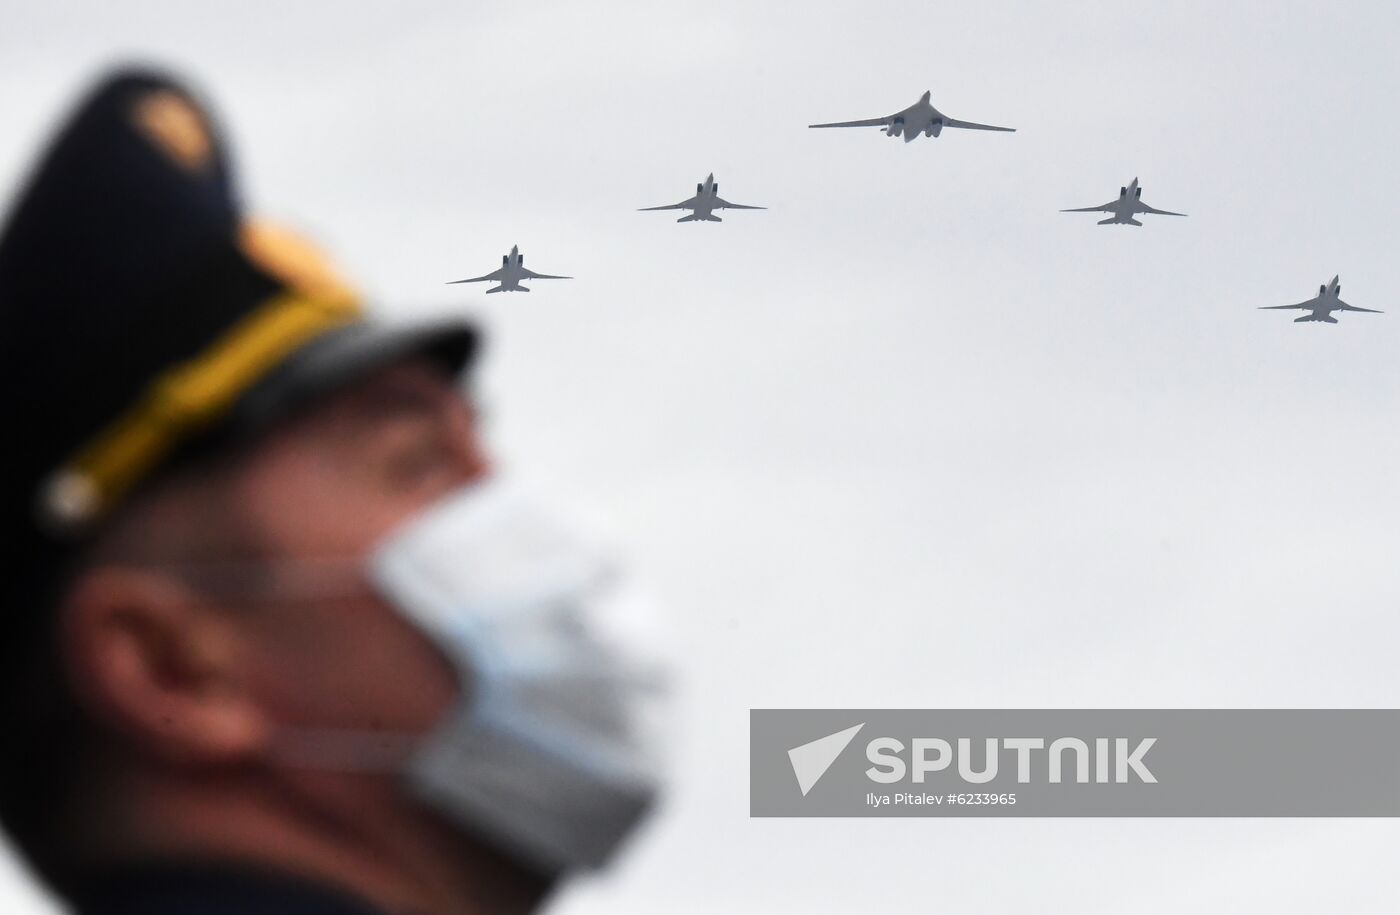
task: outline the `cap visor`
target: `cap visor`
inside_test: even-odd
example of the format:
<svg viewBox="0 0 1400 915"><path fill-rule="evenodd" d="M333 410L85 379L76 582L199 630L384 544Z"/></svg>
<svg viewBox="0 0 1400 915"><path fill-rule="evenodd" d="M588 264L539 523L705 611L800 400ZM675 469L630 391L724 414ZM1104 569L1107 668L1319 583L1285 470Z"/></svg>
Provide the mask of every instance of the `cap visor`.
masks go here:
<svg viewBox="0 0 1400 915"><path fill-rule="evenodd" d="M475 359L480 339L479 331L468 321L458 317L407 323L357 322L326 333L305 345L250 388L236 402L227 421L228 430L240 434L252 433L326 396L403 359L415 356L427 357L455 376L465 371Z"/></svg>

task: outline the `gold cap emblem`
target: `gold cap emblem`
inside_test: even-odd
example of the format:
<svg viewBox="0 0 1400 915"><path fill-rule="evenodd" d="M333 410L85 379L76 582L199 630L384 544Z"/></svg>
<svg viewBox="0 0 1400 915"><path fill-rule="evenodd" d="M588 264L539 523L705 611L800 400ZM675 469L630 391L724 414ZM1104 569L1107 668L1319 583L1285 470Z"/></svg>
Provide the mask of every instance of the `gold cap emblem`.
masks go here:
<svg viewBox="0 0 1400 915"><path fill-rule="evenodd" d="M182 168L191 171L199 171L206 168L212 156L212 141L201 114L185 97L171 90L159 90L146 95L136 105L133 111L133 121L145 136Z"/></svg>

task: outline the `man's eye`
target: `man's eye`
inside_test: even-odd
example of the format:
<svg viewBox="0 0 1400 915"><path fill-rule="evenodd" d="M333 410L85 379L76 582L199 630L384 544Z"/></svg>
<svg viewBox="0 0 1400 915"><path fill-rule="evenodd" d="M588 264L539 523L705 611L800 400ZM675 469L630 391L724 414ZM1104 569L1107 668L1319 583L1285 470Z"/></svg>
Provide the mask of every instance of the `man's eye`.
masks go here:
<svg viewBox="0 0 1400 915"><path fill-rule="evenodd" d="M401 450L391 455L387 463L386 475L393 486L404 488L411 488L423 485L448 472L450 468L450 458L447 449L436 443L429 443Z"/></svg>

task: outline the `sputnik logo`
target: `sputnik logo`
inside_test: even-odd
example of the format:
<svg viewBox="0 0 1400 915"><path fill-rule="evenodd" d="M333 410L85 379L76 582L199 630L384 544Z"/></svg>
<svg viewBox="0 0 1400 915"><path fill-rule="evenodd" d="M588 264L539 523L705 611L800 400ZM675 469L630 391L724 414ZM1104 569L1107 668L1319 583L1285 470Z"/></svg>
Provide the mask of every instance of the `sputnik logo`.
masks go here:
<svg viewBox="0 0 1400 915"><path fill-rule="evenodd" d="M804 798L864 726L864 722L851 727L790 749L788 755L801 792Z"/></svg>

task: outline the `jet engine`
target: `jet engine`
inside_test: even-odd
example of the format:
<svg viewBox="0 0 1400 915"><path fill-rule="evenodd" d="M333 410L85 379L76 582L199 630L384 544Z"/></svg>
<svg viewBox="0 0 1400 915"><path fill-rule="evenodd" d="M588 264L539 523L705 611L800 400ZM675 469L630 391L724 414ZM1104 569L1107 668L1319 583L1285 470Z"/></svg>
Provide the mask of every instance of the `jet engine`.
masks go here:
<svg viewBox="0 0 1400 915"><path fill-rule="evenodd" d="M1336 294L1338 297L1340 296L1341 288L1340 284L1339 282L1336 288Z"/></svg>
<svg viewBox="0 0 1400 915"><path fill-rule="evenodd" d="M935 120L925 129L925 135L929 137L938 137L940 134L943 127L943 120Z"/></svg>
<svg viewBox="0 0 1400 915"><path fill-rule="evenodd" d="M1126 186L1120 186L1120 197L1126 197L1127 193L1127 189Z"/></svg>
<svg viewBox="0 0 1400 915"><path fill-rule="evenodd" d="M886 130L887 135L893 137L899 137L903 130L905 123L902 118L895 118Z"/></svg>
<svg viewBox="0 0 1400 915"><path fill-rule="evenodd" d="M1135 188L1135 197L1140 198L1142 191L1142 187Z"/></svg>
<svg viewBox="0 0 1400 915"><path fill-rule="evenodd" d="M1326 284L1321 284L1319 288L1319 296L1322 296L1326 294Z"/></svg>
<svg viewBox="0 0 1400 915"><path fill-rule="evenodd" d="M509 255L502 255L502 261L503 265L508 265L509 261Z"/></svg>
<svg viewBox="0 0 1400 915"><path fill-rule="evenodd" d="M703 194L703 183L697 183L697 195Z"/></svg>
<svg viewBox="0 0 1400 915"><path fill-rule="evenodd" d="M718 191L719 187L717 181L713 186L712 190L712 194L717 197L718 195Z"/></svg>
<svg viewBox="0 0 1400 915"><path fill-rule="evenodd" d="M523 254L519 254L517 264L523 267L524 259Z"/></svg>

